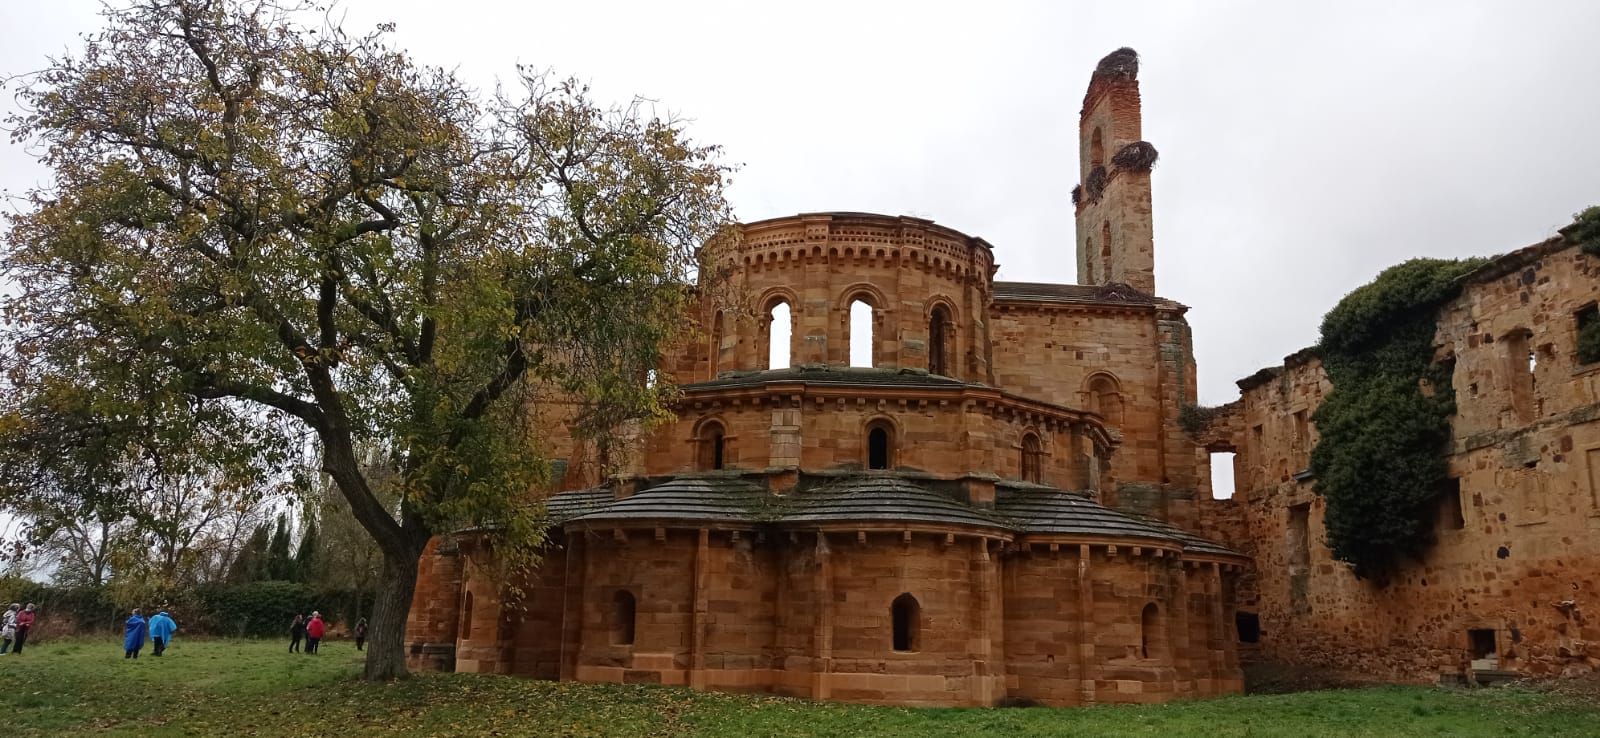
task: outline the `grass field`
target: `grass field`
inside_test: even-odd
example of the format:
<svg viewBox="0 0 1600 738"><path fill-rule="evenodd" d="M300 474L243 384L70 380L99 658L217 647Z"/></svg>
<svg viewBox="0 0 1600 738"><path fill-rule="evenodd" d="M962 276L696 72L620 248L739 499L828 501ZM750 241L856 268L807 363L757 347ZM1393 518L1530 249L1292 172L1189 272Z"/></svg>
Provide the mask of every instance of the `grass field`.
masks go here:
<svg viewBox="0 0 1600 738"><path fill-rule="evenodd" d="M1203 736L1207 738L1253 736L1600 736L1600 707L1580 689L1565 693L1511 688L1466 691L1411 687L1387 687L1239 697L1148 707L911 710L823 704L788 699L694 693L666 688L561 684L491 676L429 674L391 685L358 682L359 656L348 642L332 642L317 656L290 654L277 642L179 640L164 658L123 661L118 642L48 642L0 660L0 735L79 735L89 733L149 736L490 735L765 737L769 736Z"/></svg>

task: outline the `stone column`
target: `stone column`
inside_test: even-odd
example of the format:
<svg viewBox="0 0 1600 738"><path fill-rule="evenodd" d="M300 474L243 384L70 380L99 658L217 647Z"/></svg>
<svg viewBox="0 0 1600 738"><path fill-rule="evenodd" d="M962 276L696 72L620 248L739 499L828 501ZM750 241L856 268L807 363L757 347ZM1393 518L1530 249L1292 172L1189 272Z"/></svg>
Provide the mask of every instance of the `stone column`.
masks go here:
<svg viewBox="0 0 1600 738"><path fill-rule="evenodd" d="M690 656L686 682L692 689L704 690L705 686L704 656L708 609L707 596L707 571L709 564L709 529L701 528L698 533L698 539L694 562L691 588L693 599L690 628Z"/></svg>
<svg viewBox="0 0 1600 738"><path fill-rule="evenodd" d="M1078 596L1080 608L1079 627L1079 675L1082 698L1082 704L1088 705L1096 703L1095 685L1096 676L1094 635L1092 631L1094 624L1094 602L1091 575L1091 546L1080 544L1077 570Z"/></svg>
<svg viewBox="0 0 1600 738"><path fill-rule="evenodd" d="M995 564L989 550L990 541L983 538L975 538L975 559L971 565L973 591L975 596L976 632L972 652L972 684L971 695L974 705L988 706L993 704L998 695L994 694L993 675L1001 670L994 660L994 642L1000 638L1001 620L996 617L997 591Z"/></svg>
<svg viewBox="0 0 1600 738"><path fill-rule="evenodd" d="M1186 572L1181 558L1173 557L1167 559L1171 598L1171 604L1168 609L1168 627L1172 665L1176 672L1176 679L1179 683L1187 682L1189 686L1188 693L1196 692L1197 675L1190 660L1188 618L1189 601ZM1178 689L1179 695L1184 694L1186 690Z"/></svg>
<svg viewBox="0 0 1600 738"><path fill-rule="evenodd" d="M814 576L814 589L817 600L817 615L813 638L813 653L812 699L827 700L830 693L830 681L834 606L832 594L833 576L830 550L825 533L818 531L815 551L816 569Z"/></svg>

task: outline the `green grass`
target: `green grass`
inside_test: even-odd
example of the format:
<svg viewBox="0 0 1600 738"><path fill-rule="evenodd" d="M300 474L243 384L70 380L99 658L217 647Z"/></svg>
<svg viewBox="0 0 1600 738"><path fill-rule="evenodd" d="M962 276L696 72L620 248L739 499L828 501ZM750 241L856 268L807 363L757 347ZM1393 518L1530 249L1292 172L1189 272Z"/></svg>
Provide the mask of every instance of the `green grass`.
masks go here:
<svg viewBox="0 0 1600 738"><path fill-rule="evenodd" d="M1149 707L1106 706L1083 709L904 709L825 704L778 698L709 694L657 687L563 684L493 676L429 674L391 685L358 682L359 656L348 643L330 642L318 657L286 653L284 642L179 640L163 659L122 660L118 642L44 643L22 655L0 657L0 717L5 735L148 735L297 736L408 735L705 736L735 738L774 736L1137 736L1226 738L1236 736L1600 736L1600 707L1589 696L1512 688L1467 691L1412 687L1386 687L1226 698Z"/></svg>

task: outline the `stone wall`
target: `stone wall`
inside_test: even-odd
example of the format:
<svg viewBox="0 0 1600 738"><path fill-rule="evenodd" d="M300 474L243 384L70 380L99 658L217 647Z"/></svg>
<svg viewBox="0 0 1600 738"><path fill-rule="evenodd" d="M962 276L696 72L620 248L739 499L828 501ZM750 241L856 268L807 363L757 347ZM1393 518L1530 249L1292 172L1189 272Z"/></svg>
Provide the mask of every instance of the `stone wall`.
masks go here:
<svg viewBox="0 0 1600 738"><path fill-rule="evenodd" d="M1455 486L1444 487L1433 514L1435 542L1421 561L1405 562L1391 579L1382 583L1356 579L1325 545L1324 505L1305 469L1317 435L1311 417L1330 387L1318 361L1307 353L1241 382L1242 398L1235 423L1239 493L1234 501L1207 504L1204 516L1223 539L1254 558L1262 650L1268 658L1422 682L1461 673L1470 663L1533 675L1585 673L1600 666L1600 425L1600 364L1578 364L1575 347L1577 315L1600 295L1600 261L1554 240L1502 257L1469 277L1462 294L1442 308L1436 339L1438 360L1453 363L1452 383L1458 404L1449 463Z"/></svg>

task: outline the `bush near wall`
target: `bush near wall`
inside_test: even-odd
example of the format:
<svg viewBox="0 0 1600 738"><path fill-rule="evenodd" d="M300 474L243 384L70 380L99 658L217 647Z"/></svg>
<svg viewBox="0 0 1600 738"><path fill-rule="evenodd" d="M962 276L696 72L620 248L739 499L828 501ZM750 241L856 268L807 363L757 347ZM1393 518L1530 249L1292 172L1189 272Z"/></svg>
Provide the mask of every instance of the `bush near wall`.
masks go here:
<svg viewBox="0 0 1600 738"><path fill-rule="evenodd" d="M355 593L345 590L330 590L296 582L264 581L233 585L208 585L149 598L153 601L137 604L117 604L108 588L54 586L17 578L0 578L0 609L12 602L37 604L36 637L119 632L132 607L141 607L148 614L164 607L175 617L183 634L237 637L287 637L293 615L320 611L332 630L340 631L368 612L353 612L360 607L370 608L371 596L362 598L365 605L357 604Z"/></svg>

